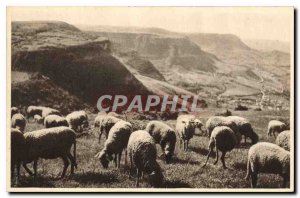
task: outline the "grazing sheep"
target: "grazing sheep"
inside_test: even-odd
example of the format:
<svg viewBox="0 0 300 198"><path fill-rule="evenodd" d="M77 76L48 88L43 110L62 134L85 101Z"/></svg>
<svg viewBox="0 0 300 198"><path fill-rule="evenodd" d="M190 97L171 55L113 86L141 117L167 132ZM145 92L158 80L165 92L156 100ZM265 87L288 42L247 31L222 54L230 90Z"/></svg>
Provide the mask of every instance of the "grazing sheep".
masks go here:
<svg viewBox="0 0 300 198"><path fill-rule="evenodd" d="M215 127L220 126L226 126L232 129L234 132L236 136L237 140L237 145L235 146L239 146L239 144L241 140L241 135L239 131L236 122L232 120L227 117L219 116L213 116L209 118L206 123L207 132L209 135L210 138L212 132Z"/></svg>
<svg viewBox="0 0 300 198"><path fill-rule="evenodd" d="M277 145L283 148L288 151L290 151L290 132L291 131L287 130L282 132L277 136L275 143L276 142Z"/></svg>
<svg viewBox="0 0 300 198"><path fill-rule="evenodd" d="M43 123L43 119L40 115L36 114L35 116L34 114L34 119L36 122L37 123L42 124Z"/></svg>
<svg viewBox="0 0 300 198"><path fill-rule="evenodd" d="M122 120L118 118L115 118L117 117L107 115L107 116L102 117L100 118L101 117L97 118L101 121L101 125L99 122L100 129L99 127L99 142L101 137L101 136L104 132L104 134L106 138L107 139L109 135L110 129L118 122Z"/></svg>
<svg viewBox="0 0 300 198"><path fill-rule="evenodd" d="M30 119L28 118L35 116L33 115L38 115L42 116L43 109L46 107L38 106L29 106L27 109L27 119Z"/></svg>
<svg viewBox="0 0 300 198"><path fill-rule="evenodd" d="M16 174L15 184L18 185L20 173L20 166L23 160L24 155L25 143L25 138L22 132L17 129L12 128L11 131L11 177L13 182L14 176L14 172L16 168L17 172L17 176Z"/></svg>
<svg viewBox="0 0 300 198"><path fill-rule="evenodd" d="M215 146L216 154L216 160L213 164L217 164L219 158L218 156L218 152L221 151L222 153L221 158L222 164L224 169L226 169L225 161L225 157L226 153L232 150L237 144L238 143L237 140L236 136L232 129L226 126L218 126L214 128L211 134L208 148L209 150L205 164L202 166L205 167L212 152Z"/></svg>
<svg viewBox="0 0 300 198"><path fill-rule="evenodd" d="M11 120L11 127L14 128L18 129L19 130L23 133L25 129L26 124L26 120L24 116L22 114L18 113L16 114L14 114Z"/></svg>
<svg viewBox="0 0 300 198"><path fill-rule="evenodd" d="M61 115L59 111L58 110L46 107L47 108L44 108L42 112L42 116L44 119L49 115Z"/></svg>
<svg viewBox="0 0 300 198"><path fill-rule="evenodd" d="M188 150L188 145L190 140L193 136L195 132L195 126L196 128L194 121L195 116L186 115L182 115L177 118L176 129L176 131L180 139L180 145L184 144L183 150L186 151Z"/></svg>
<svg viewBox="0 0 300 198"><path fill-rule="evenodd" d="M130 163L131 171L133 168L133 164L137 170L137 174L136 187L139 187L139 180L143 173L145 173L149 175L149 182L151 186L156 187L160 187L162 183L163 179L163 175L160 167L156 160L157 154L156 148L155 141L150 134L146 131L142 130L139 130L132 133L129 139L127 149L130 159Z"/></svg>
<svg viewBox="0 0 300 198"><path fill-rule="evenodd" d="M15 113L16 115L19 111L17 107L11 107L11 118Z"/></svg>
<svg viewBox="0 0 300 198"><path fill-rule="evenodd" d="M76 135L74 131L68 127L59 127L44 129L39 130L25 133L24 135L26 142L26 154L24 157L24 161L23 165L26 171L32 176L32 173L25 164L29 163L34 162L33 166L34 170L34 176L38 175L37 174L37 162L39 158L49 159L62 158L64 163L64 168L61 177L63 178L69 165L69 159L71 163L71 174L75 173L74 172L74 167L77 168L76 159ZM71 148L74 144L73 151L73 157L71 154Z"/></svg>
<svg viewBox="0 0 300 198"><path fill-rule="evenodd" d="M121 115L115 112L109 112L107 115L116 117L117 118L121 119L123 117Z"/></svg>
<svg viewBox="0 0 300 198"><path fill-rule="evenodd" d="M289 181L290 177L290 153L277 145L267 142L260 142L252 146L251 146L248 152L247 170L247 174L245 179L251 179L251 187L255 189L257 182L257 177L258 173L267 173L280 174L283 178L283 187L286 187Z"/></svg>
<svg viewBox="0 0 300 198"><path fill-rule="evenodd" d="M67 126L67 127L69 126L67 121L66 118L56 115L48 115L44 120L44 126L47 128L49 128L61 126Z"/></svg>
<svg viewBox="0 0 300 198"><path fill-rule="evenodd" d="M236 116L229 116L225 118L228 119L236 124L238 130L241 135L244 135L244 141L246 144L246 139L248 136L251 140L252 144L256 144L258 141L258 136L254 131L249 121L246 119L242 117Z"/></svg>
<svg viewBox="0 0 300 198"><path fill-rule="evenodd" d="M82 127L88 127L88 117L85 111L74 111L66 116L67 121L69 125L74 131L78 132L82 132Z"/></svg>
<svg viewBox="0 0 300 198"><path fill-rule="evenodd" d="M162 148L166 163L169 163L174 153L175 146L176 142L176 136L175 132L171 127L164 123L159 121L152 121L148 123L145 130L154 138L156 144L160 144L161 148Z"/></svg>
<svg viewBox="0 0 300 198"><path fill-rule="evenodd" d="M107 115L101 114L98 113L98 114L95 119L94 122L94 126L95 128L99 128L98 132L97 130L99 138L98 137L99 144L100 142L102 133L103 133L101 130L101 126L104 119ZM107 140L107 135L106 138Z"/></svg>
<svg viewBox="0 0 300 198"><path fill-rule="evenodd" d="M280 121L276 120L271 120L268 125L268 129L267 134L268 136L272 136L273 135L276 139L276 133L278 134L283 131L288 129L286 124Z"/></svg>
<svg viewBox="0 0 300 198"><path fill-rule="evenodd" d="M126 149L129 137L131 133L132 127L132 125L128 122L122 120L118 122L111 128L108 137L105 143L103 150L97 154L96 155L95 157L99 158L99 159L101 163L104 168L107 168L109 163L112 159L112 155L114 154L115 156L114 161L117 168L121 168L120 167L121 156L124 149ZM125 162L126 160L126 150L125 152Z"/></svg>

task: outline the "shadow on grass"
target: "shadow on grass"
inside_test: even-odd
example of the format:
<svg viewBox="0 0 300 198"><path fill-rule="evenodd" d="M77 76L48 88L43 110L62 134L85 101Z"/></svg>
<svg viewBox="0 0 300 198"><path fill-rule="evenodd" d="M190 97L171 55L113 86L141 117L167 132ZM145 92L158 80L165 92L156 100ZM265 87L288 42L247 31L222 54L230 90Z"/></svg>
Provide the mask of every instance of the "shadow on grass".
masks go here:
<svg viewBox="0 0 300 198"><path fill-rule="evenodd" d="M203 148L194 147L190 147L189 149L194 152L198 153L202 155L207 156L209 152L207 149ZM216 157L216 153L213 151L210 156L210 157L215 158Z"/></svg>
<svg viewBox="0 0 300 198"><path fill-rule="evenodd" d="M178 180L176 181L165 181L165 188L192 188L189 184L182 181L178 181Z"/></svg>
<svg viewBox="0 0 300 198"><path fill-rule="evenodd" d="M191 165L199 164L199 162L190 160L191 159L181 159L177 157L173 157L171 163L172 164L193 164Z"/></svg>
<svg viewBox="0 0 300 198"><path fill-rule="evenodd" d="M247 170L247 164L244 162L236 162L233 164L233 168L237 170Z"/></svg>
<svg viewBox="0 0 300 198"><path fill-rule="evenodd" d="M20 181L20 183L18 187L55 187L55 186L53 182L58 180L57 178L47 177L36 176L38 177L35 180L34 178L30 176L26 177L25 176L21 176Z"/></svg>
<svg viewBox="0 0 300 198"><path fill-rule="evenodd" d="M73 176L72 179L80 183L86 184L91 183L95 183L99 184L104 183L110 183L117 182L118 180L116 175L116 171L115 173L109 172L87 172L85 173L78 173Z"/></svg>

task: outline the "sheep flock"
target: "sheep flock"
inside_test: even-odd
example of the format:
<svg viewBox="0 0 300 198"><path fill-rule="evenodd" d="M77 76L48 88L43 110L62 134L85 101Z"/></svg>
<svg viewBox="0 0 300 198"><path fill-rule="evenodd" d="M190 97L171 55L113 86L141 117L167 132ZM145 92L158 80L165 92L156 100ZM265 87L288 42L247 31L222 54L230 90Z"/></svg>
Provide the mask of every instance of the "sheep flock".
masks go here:
<svg viewBox="0 0 300 198"><path fill-rule="evenodd" d="M177 120L146 120L141 123L126 116L112 112L108 113L104 112L92 113L88 110L80 110L63 114L58 110L50 107L36 106L30 106L25 110L21 110L15 107L11 107L11 144L10 148L11 156L11 180L12 186L21 186L25 179L32 178L38 183L38 178L43 178L49 170L44 165L46 159L62 167L53 177L58 177L68 180L79 178L81 173L86 171L82 164L86 163L94 167L93 174L102 174L106 171L119 172L128 176L129 181L133 182L133 187L146 186L156 188L167 188L171 186L170 174L179 174L176 165L181 164L193 164L198 168L197 174L207 174L210 178L210 171L215 169L220 173L242 168L237 165L242 163L232 155L238 151L244 164L243 175L246 188L265 187L260 181L268 174L274 174L282 177L281 187L289 187L290 175L290 153L292 149L290 136L293 132L284 122L273 119L264 124L264 134L257 133L258 127L249 120L241 116L206 116L187 114L178 115ZM188 157L192 154L202 160L198 162L191 161ZM102 180L108 187L112 178L106 176ZM201 144L195 144L196 138L201 138ZM87 148L82 151L78 152L78 148ZM208 159L215 158L213 163ZM217 165L220 159L222 165ZM185 177L190 177L187 172Z"/></svg>

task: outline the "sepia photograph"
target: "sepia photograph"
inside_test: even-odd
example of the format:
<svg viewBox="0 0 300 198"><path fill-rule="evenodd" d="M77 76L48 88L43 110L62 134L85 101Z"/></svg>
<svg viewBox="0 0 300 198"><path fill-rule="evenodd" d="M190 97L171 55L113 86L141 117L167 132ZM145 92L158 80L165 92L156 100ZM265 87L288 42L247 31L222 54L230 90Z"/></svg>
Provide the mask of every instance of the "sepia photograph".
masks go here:
<svg viewBox="0 0 300 198"><path fill-rule="evenodd" d="M72 7L20 7L8 6L6 10L7 41L6 90L7 94L6 163L7 192L295 192L294 87L294 7Z"/></svg>

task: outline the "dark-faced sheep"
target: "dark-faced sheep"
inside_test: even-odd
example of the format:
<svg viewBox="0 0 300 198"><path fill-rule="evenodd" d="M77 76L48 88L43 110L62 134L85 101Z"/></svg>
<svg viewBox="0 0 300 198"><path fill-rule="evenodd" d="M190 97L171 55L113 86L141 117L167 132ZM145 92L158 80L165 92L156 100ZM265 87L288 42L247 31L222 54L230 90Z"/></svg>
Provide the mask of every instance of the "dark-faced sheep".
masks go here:
<svg viewBox="0 0 300 198"><path fill-rule="evenodd" d="M43 109L47 107L39 106L29 106L27 109L27 119L30 119L28 118L35 116L33 115L38 115L42 116Z"/></svg>
<svg viewBox="0 0 300 198"><path fill-rule="evenodd" d="M71 161L71 174L75 173L74 172L74 167L77 168L76 159L76 135L74 131L68 127L55 127L53 128L43 129L35 131L25 133L24 135L26 143L26 153L24 157L23 165L26 171L32 176L32 172L27 168L26 164L33 162L34 176L38 175L37 174L37 163L39 158L47 159L51 159L62 158L64 163L63 173L62 171L61 177L64 177L67 169ZM71 148L73 144L73 157L71 152Z"/></svg>
<svg viewBox="0 0 300 198"><path fill-rule="evenodd" d="M257 184L257 175L260 173L267 173L278 174L283 177L283 182L282 187L286 187L289 181L290 177L290 152L289 152L275 144L267 142L260 142L252 146L251 146L248 152L247 170L247 174L245 180L250 178L251 182L251 188L255 188Z"/></svg>
<svg viewBox="0 0 300 198"><path fill-rule="evenodd" d="M11 127L14 128L15 128L21 131L22 132L24 132L26 124L26 120L24 116L22 114L18 113L16 114L14 114L11 121Z"/></svg>
<svg viewBox="0 0 300 198"><path fill-rule="evenodd" d="M160 187L163 181L163 176L162 171L159 165L156 160L157 156L156 145L154 140L150 134L147 131L139 130L132 133L129 139L127 149L130 159L131 171L135 166L137 173L136 187L139 187L139 182L140 178L144 173L148 174L149 178L149 182L151 186L156 187Z"/></svg>
<svg viewBox="0 0 300 198"><path fill-rule="evenodd" d="M278 134L285 130L289 129L288 128L286 124L280 121L276 120L271 120L268 125L268 129L267 134L269 136L274 136L276 139L276 134Z"/></svg>
<svg viewBox="0 0 300 198"><path fill-rule="evenodd" d="M170 163L170 161L174 153L175 146L176 142L176 136L175 132L171 127L164 123L159 121L152 121L148 123L145 130L154 138L156 144L160 144L161 147L165 158L166 163Z"/></svg>
<svg viewBox="0 0 300 198"><path fill-rule="evenodd" d="M224 169L226 169L225 161L225 157L226 153L232 150L237 144L237 139L235 134L231 128L224 126L218 126L213 129L213 130L210 137L208 149L209 149L209 154L208 152L207 158L203 167L205 167L212 152L215 147L216 153L216 160L213 164L217 164L219 158L218 153L220 150L222 153L221 158L222 164Z"/></svg>
<svg viewBox="0 0 300 198"><path fill-rule="evenodd" d="M66 118L56 115L48 115L44 120L44 126L47 128L49 128L63 126L67 126L67 127L69 126L67 121Z"/></svg>
<svg viewBox="0 0 300 198"><path fill-rule="evenodd" d="M95 157L99 158L99 159L101 163L104 168L108 168L109 160L110 162L113 158L113 154L114 156L115 167L120 168L120 163L123 150L126 149L129 137L131 133L132 128L131 124L125 121L122 120L118 122L111 128L108 137L105 143L104 147L101 152L97 153ZM126 159L126 152L125 154L125 161Z"/></svg>
<svg viewBox="0 0 300 198"><path fill-rule="evenodd" d="M43 123L43 118L39 115L35 114L37 115L34 115L34 119L36 123L41 124Z"/></svg>

